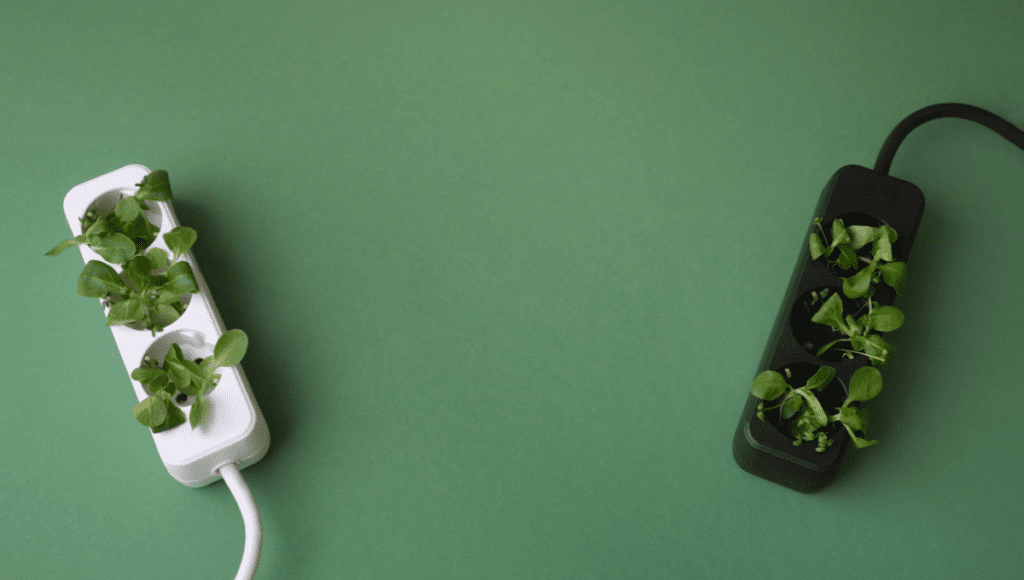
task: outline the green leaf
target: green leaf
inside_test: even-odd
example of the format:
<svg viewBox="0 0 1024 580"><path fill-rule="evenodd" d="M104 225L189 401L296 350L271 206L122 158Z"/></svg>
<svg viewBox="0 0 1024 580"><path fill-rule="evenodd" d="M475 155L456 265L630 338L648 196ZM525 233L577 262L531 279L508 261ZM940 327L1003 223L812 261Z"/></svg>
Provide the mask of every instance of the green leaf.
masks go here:
<svg viewBox="0 0 1024 580"><path fill-rule="evenodd" d="M813 413L813 417L816 423L815 429L823 426L827 424L827 416L815 395L802 389L797 389L796 392L802 396L807 402L809 407Z"/></svg>
<svg viewBox="0 0 1024 580"><path fill-rule="evenodd" d="M63 241L46 253L45 256L56 256L66 249L78 244L85 243L86 239L84 235L75 236L75 238Z"/></svg>
<svg viewBox="0 0 1024 580"><path fill-rule="evenodd" d="M167 303L160 303L158 295L158 301L154 306L150 308L150 317L155 327L163 328L171 324L179 318L180 314L174 307Z"/></svg>
<svg viewBox="0 0 1024 580"><path fill-rule="evenodd" d="M825 248L817 233L812 233L810 239L810 251L811 259L815 260L826 253Z"/></svg>
<svg viewBox="0 0 1024 580"><path fill-rule="evenodd" d="M863 431L867 424L866 420L864 420L857 414L857 409L847 406L843 406L838 409L839 413L835 416L840 422L854 430Z"/></svg>
<svg viewBox="0 0 1024 580"><path fill-rule="evenodd" d="M125 223L131 223L141 213L141 208L139 200L134 197L127 197L120 200L117 204L114 211L115 215Z"/></svg>
<svg viewBox="0 0 1024 580"><path fill-rule="evenodd" d="M781 373L770 370L766 370L757 376L753 381L751 387L751 393L756 397L763 400L770 401L776 399L784 393L788 387L785 379Z"/></svg>
<svg viewBox="0 0 1024 580"><path fill-rule="evenodd" d="M147 289L153 285L153 277L151 273L153 269L152 264L146 256L137 256L129 261L125 267L125 274L129 281L136 286L141 293L148 294Z"/></svg>
<svg viewBox="0 0 1024 580"><path fill-rule="evenodd" d="M871 278L875 270L876 264L872 263L850 277L843 278L843 291L846 296L853 299L862 297L868 292L871 282Z"/></svg>
<svg viewBox="0 0 1024 580"><path fill-rule="evenodd" d="M788 420L796 414L800 409L803 403L803 398L794 394L796 391L792 391L783 399L781 414L783 418Z"/></svg>
<svg viewBox="0 0 1024 580"><path fill-rule="evenodd" d="M819 357L832 346L839 342L845 340L849 340L840 338L830 342L819 349L815 355Z"/></svg>
<svg viewBox="0 0 1024 580"><path fill-rule="evenodd" d="M869 316L871 327L882 332L887 332L895 330L902 326L904 322L904 316L900 310L892 306L881 306L873 309Z"/></svg>
<svg viewBox="0 0 1024 580"><path fill-rule="evenodd" d="M87 242L91 245L95 245L104 238L116 232L110 221L112 214L107 214L95 222L84 232Z"/></svg>
<svg viewBox="0 0 1024 580"><path fill-rule="evenodd" d="M173 199L169 181L168 173L164 170L157 170L145 176L139 184L140 188L135 195L139 200L144 200L165 201Z"/></svg>
<svg viewBox="0 0 1024 580"><path fill-rule="evenodd" d="M832 235L833 239L831 245L832 249L841 244L850 242L850 237L841 219L837 218L832 221Z"/></svg>
<svg viewBox="0 0 1024 580"><path fill-rule="evenodd" d="M126 324L143 320L146 317L141 304L135 296L112 305L107 315L106 324L108 326Z"/></svg>
<svg viewBox="0 0 1024 580"><path fill-rule="evenodd" d="M862 438L856 436L851 433L855 445L858 449L867 447L878 443L878 440L869 440Z"/></svg>
<svg viewBox="0 0 1024 580"><path fill-rule="evenodd" d="M873 253L875 260L882 260L889 262L893 260L891 245L889 238L885 236L881 236L874 242L873 249Z"/></svg>
<svg viewBox="0 0 1024 580"><path fill-rule="evenodd" d="M167 289L175 291L178 295L198 292L198 286L193 274L192 270L188 262L181 261L175 263L169 268L165 274L167 281L163 286Z"/></svg>
<svg viewBox="0 0 1024 580"><path fill-rule="evenodd" d="M882 379L880 371L876 368L872 366L864 366L853 373L850 382L849 394L845 404L856 401L867 401L873 398L879 394L882 388Z"/></svg>
<svg viewBox="0 0 1024 580"><path fill-rule="evenodd" d="M165 362L170 380L178 390L185 391L189 386L192 381L192 376L182 362L177 361Z"/></svg>
<svg viewBox="0 0 1024 580"><path fill-rule="evenodd" d="M878 238L882 233L880 229L868 226L858 225L847 226L847 230L850 234L851 238L850 246L855 250L858 250L867 244Z"/></svg>
<svg viewBox="0 0 1024 580"><path fill-rule="evenodd" d="M842 301L838 294L832 294L815 314L811 318L812 322L828 325L849 335L850 333L843 321L842 314Z"/></svg>
<svg viewBox="0 0 1024 580"><path fill-rule="evenodd" d="M157 433L171 429L185 422L185 416L182 410L173 404L169 402L169 395L162 393L168 397L167 414L166 421L157 427L152 428L153 433Z"/></svg>
<svg viewBox="0 0 1024 580"><path fill-rule="evenodd" d="M179 363L183 362L184 358L183 352L180 347L177 343L172 343L169 349L167 354L165 356L164 363L165 367L168 363L168 362Z"/></svg>
<svg viewBox="0 0 1024 580"><path fill-rule="evenodd" d="M191 248L197 239L197 233L194 229L184 226L178 226L162 236L168 247L174 255L175 260Z"/></svg>
<svg viewBox="0 0 1024 580"><path fill-rule="evenodd" d="M173 395L176 389L170 382L168 375L165 372L154 379L150 383L145 386L152 392L165 391L169 395Z"/></svg>
<svg viewBox="0 0 1024 580"><path fill-rule="evenodd" d="M827 385L833 380L837 373L835 368L826 365L820 367L813 376L809 378L804 388L808 390L814 390L819 389Z"/></svg>
<svg viewBox="0 0 1024 580"><path fill-rule="evenodd" d="M898 296L902 296L906 290L906 262L889 262L877 266L882 273L884 282L895 290Z"/></svg>
<svg viewBox="0 0 1024 580"><path fill-rule="evenodd" d="M151 395L131 409L138 422L148 427L157 427L167 419L167 400L157 395Z"/></svg>
<svg viewBox="0 0 1024 580"><path fill-rule="evenodd" d="M151 248L146 254L146 256L150 261L154 269L163 268L167 267L168 263L168 256L167 252L159 248Z"/></svg>
<svg viewBox="0 0 1024 580"><path fill-rule="evenodd" d="M873 356L880 358L880 362L872 359L872 364L882 364L887 361L888 357L898 352L898 349L887 342L879 335L873 334L865 338L867 342L861 350Z"/></svg>
<svg viewBox="0 0 1024 580"><path fill-rule="evenodd" d="M892 243L896 242L898 237L897 232L892 228L887 225L883 225L879 227L880 233L885 234L885 237Z"/></svg>
<svg viewBox="0 0 1024 580"><path fill-rule="evenodd" d="M247 350L248 338L244 332L238 329L234 329L226 332L219 337L214 349L215 367L230 367L239 363Z"/></svg>
<svg viewBox="0 0 1024 580"><path fill-rule="evenodd" d="M857 265L858 261L855 251L849 246L845 244L838 246L840 254L836 261L837 265L844 270L848 270L855 267Z"/></svg>
<svg viewBox="0 0 1024 580"><path fill-rule="evenodd" d="M184 360L182 363L191 375L193 382L200 384L206 380L207 376L196 362L192 360Z"/></svg>
<svg viewBox="0 0 1024 580"><path fill-rule="evenodd" d="M110 263L121 264L130 259L136 252L136 247L132 239L121 233L114 233L111 235L100 239L90 246L94 249L94 251Z"/></svg>
<svg viewBox="0 0 1024 580"><path fill-rule="evenodd" d="M845 319L847 324L851 331L851 335L858 334L863 334L864 326L859 322L855 320L852 315L846 315Z"/></svg>
<svg viewBox="0 0 1024 580"><path fill-rule="evenodd" d="M85 266L79 277L77 291L79 295L88 297L103 298L109 294L120 295L125 295L129 293L128 288L118 274L111 266L97 260L90 260Z"/></svg>
<svg viewBox="0 0 1024 580"><path fill-rule="evenodd" d="M203 418L205 414L206 408L205 400L201 396L196 398L194 403L192 404L189 416L189 421L192 428L196 427Z"/></svg>
<svg viewBox="0 0 1024 580"><path fill-rule="evenodd" d="M130 377L144 385L147 385L158 377L167 375L164 369L144 367L138 367L132 371Z"/></svg>

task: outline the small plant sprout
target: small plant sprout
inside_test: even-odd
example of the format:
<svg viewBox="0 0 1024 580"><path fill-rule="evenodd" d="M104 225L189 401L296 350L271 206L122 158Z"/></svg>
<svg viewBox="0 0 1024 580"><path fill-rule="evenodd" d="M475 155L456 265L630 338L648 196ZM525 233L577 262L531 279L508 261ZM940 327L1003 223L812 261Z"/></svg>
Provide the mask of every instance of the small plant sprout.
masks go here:
<svg viewBox="0 0 1024 580"><path fill-rule="evenodd" d="M847 338L839 338L821 347L816 353L819 357L830 348L840 342L851 342L852 349L839 349L845 351L845 357L852 359L855 353L867 356L873 364L885 364L890 354L895 354L897 349L883 339L881 335L872 333L872 331L887 332L898 329L904 322L904 316L901 311L893 306L877 306L869 296L866 303L868 312L856 319L850 314L844 316L842 300L838 294L832 294L812 317L811 322L828 325L837 331L845 334Z"/></svg>
<svg viewBox="0 0 1024 580"><path fill-rule="evenodd" d="M823 239L827 239L820 218L814 218L813 223L822 233L820 238L816 232L811 234L809 241L811 260L823 257L827 264L835 266L843 270L850 270L862 262L868 265L850 276L842 278L844 294L849 298L859 298L867 295L872 283L883 281L895 290L898 296L905 293L906 263L893 261L892 245L897 239L897 232L887 225L873 227L860 225L846 226L840 218L834 219L831 226L832 240L828 246L824 245ZM872 244L872 255L871 260L856 253L868 244ZM830 257L837 249L839 253L834 260Z"/></svg>
<svg viewBox="0 0 1024 580"><path fill-rule="evenodd" d="M831 423L839 422L846 428L858 449L878 443L857 436L854 431L862 432L867 424L863 409L851 408L850 403L869 401L880 392L882 384L881 375L877 368L868 366L859 369L852 375L848 398L833 416L826 414L815 393L830 384L836 376L836 368L823 365L801 388L792 388L780 372L768 370L758 375L752 383L751 393L763 401L782 400L776 405L765 408L763 402L758 404L757 418L766 421L765 412L778 408L782 419L789 422L791 431L795 438L793 445L798 446L807 441L817 441L816 452L824 452L834 443L824 431L817 431Z"/></svg>
<svg viewBox="0 0 1024 580"><path fill-rule="evenodd" d="M823 451L831 444L826 435L816 433L818 428L828 425L827 415L814 393L828 385L836 377L836 369L829 366L822 366L801 388L794 388L788 384L786 379L780 372L768 370L758 375L754 380L751 387L751 394L764 401L773 401L781 398L780 404L765 409L763 402L758 405L757 417L764 422L765 418L764 411L780 408L780 414L783 420L790 420L799 413L795 426L796 439L793 445L799 445L804 441L819 440L819 451ZM786 367L787 375L791 375Z"/></svg>
<svg viewBox="0 0 1024 580"><path fill-rule="evenodd" d="M147 220L141 210L150 209L145 201L164 201L173 199L167 172L163 170L157 170L145 176L139 184L139 188L135 194L121 199L117 204L114 210L101 214L94 209L88 210L84 217L80 218L83 234L62 242L47 252L45 256L55 256L72 246L85 243L105 260L114 264L123 264L133 257L142 253L154 240L159 228Z"/></svg>
<svg viewBox="0 0 1024 580"><path fill-rule="evenodd" d="M238 364L245 354L249 339L243 331L235 329L223 333L215 345L213 355L198 361L186 360L178 344L173 342L161 366L147 354L141 366L132 371L131 377L144 385L152 394L131 409L135 418L156 433L173 428L185 422L184 412L171 402L175 394L195 397L188 416L190 426L194 428L201 422L206 412L205 395L213 391L222 375L213 372L220 367L230 367Z"/></svg>

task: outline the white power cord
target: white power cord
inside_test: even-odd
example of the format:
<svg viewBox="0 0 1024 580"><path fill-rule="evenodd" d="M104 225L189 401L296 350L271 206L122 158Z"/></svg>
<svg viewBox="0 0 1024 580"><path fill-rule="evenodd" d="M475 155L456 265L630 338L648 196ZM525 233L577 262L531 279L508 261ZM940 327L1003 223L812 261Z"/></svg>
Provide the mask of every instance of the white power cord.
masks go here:
<svg viewBox="0 0 1024 580"><path fill-rule="evenodd" d="M260 516L252 494L241 475L235 463L229 463L217 469L230 490L238 505L242 515L245 532L245 541L243 554L239 570L234 580L252 580L255 574L260 555L262 540L262 530Z"/></svg>

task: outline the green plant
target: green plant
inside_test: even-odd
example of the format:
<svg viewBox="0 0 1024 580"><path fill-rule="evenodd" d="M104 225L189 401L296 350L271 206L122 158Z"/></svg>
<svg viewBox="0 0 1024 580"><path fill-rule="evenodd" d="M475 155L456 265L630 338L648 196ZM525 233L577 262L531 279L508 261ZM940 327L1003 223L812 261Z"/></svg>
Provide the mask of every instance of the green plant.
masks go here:
<svg viewBox="0 0 1024 580"><path fill-rule="evenodd" d="M186 308L179 296L199 291L191 265L178 259L196 242L197 234L193 228L179 226L164 234L163 238L174 258L160 248L145 250L152 242L158 229L145 218L141 211L148 208L146 201L163 201L172 199L167 171L157 170L145 176L134 195L122 198L113 210L102 215L90 209L81 220L84 234L62 242L45 254L53 257L72 246L85 242L108 262L124 266L121 274L104 262L90 259L79 276L77 292L82 296L101 298L108 309L106 325L142 323L143 327L152 331L153 335L180 317Z"/></svg>
<svg viewBox="0 0 1024 580"><path fill-rule="evenodd" d="M896 241L898 236L896 231L887 225L876 227L859 225L845 226L841 218L834 219L831 226L832 242L826 247L821 239L826 239L821 217L813 219L813 223L822 233L820 238L817 233L812 233L809 240L811 259L816 260L822 256L826 263L844 270L853 269L860 261L869 264L849 277L842 277L844 294L849 298L858 298L869 294L872 283L877 283L881 279L895 290L898 296L905 292L906 263L893 261L892 243ZM858 256L857 251L872 243L872 257ZM831 256L837 249L839 253L834 261Z"/></svg>
<svg viewBox="0 0 1024 580"><path fill-rule="evenodd" d="M812 318L812 322L827 325L847 336L833 341L821 347L816 353L819 357L827 350L839 342L846 341L851 343L852 349L843 349L847 358L852 358L855 353L867 356L872 364L882 364L888 360L888 356L895 353L897 349L872 331L887 332L899 328L904 323L904 316L901 311L892 306L874 306L874 301L869 297L865 305L869 311L856 320L852 314L843 315L843 302L838 294L832 294Z"/></svg>
<svg viewBox="0 0 1024 580"><path fill-rule="evenodd" d="M145 201L164 201L173 199L167 172L163 170L157 170L143 177L136 194L120 199L114 210L101 213L94 209L88 210L84 217L79 218L84 233L74 238L63 241L46 253L45 256L56 256L66 249L78 244L85 243L108 262L116 264L123 264L134 256L139 255L154 241L159 228L148 221L142 211L149 208Z"/></svg>
<svg viewBox="0 0 1024 580"><path fill-rule="evenodd" d="M230 367L239 363L244 356L248 343L248 337L243 331L235 329L223 333L215 345L213 355L198 361L186 360L178 344L173 342L161 366L146 354L140 367L132 371L131 377L146 386L151 394L132 409L133 414L139 423L151 428L154 433L171 429L185 422L184 412L172 403L171 399L177 391L186 396L196 396L188 417L190 426L194 428L202 419L206 410L205 395L214 390L221 376L213 371L220 367Z"/></svg>
<svg viewBox="0 0 1024 580"><path fill-rule="evenodd" d="M751 393L763 401L774 401L781 398L779 404L765 409L763 402L758 404L757 417L762 421L766 420L765 412L779 408L782 420L790 422L791 433L796 437L793 444L798 446L805 441L817 440L816 452L823 452L834 443L825 431L818 431L830 423L840 423L847 431L858 449L876 444L877 441L859 437L854 432L863 432L868 423L863 409L851 406L852 403L868 401L878 395L882 387L882 378L879 370L871 366L862 367L853 373L848 390L848 396L842 405L836 408L837 414L828 415L815 394L830 384L836 376L836 368L823 365L802 387L793 388L782 374L776 371L768 370L761 373L752 382ZM790 372L786 367L785 371L789 376Z"/></svg>

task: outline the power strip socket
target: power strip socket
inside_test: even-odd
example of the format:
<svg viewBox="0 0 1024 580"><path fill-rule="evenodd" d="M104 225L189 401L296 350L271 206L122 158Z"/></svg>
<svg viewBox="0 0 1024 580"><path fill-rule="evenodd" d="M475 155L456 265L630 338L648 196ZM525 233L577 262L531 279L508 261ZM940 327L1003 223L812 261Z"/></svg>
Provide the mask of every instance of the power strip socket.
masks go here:
<svg viewBox="0 0 1024 580"><path fill-rule="evenodd" d="M152 435L161 460L172 477L188 487L202 487L221 479L218 469L228 463L235 463L240 470L260 460L269 449L270 439L266 422L253 396L242 368L238 365L218 369L221 377L215 389L204 396L204 418L194 429L187 423ZM114 324L110 328L128 374L140 366L146 354L161 364L173 343L177 343L188 360L210 356L218 339L226 330L192 252L188 250L180 259L189 262L200 292L181 297L187 307L181 317L154 335L151 330ZM74 237L82 234L81 219L89 209L112 210L122 197L134 194L143 178L152 171L135 163L78 185L69 191L64 200L64 211ZM169 201L147 201L146 217L161 229L151 247L168 250L162 235L180 225ZM109 263L85 244L78 244L84 261L98 260L121 272L120 266ZM151 395L140 382L130 379L139 402ZM190 397L182 403L171 401L187 414L195 398ZM125 408L122 413L129 416L131 408Z"/></svg>

